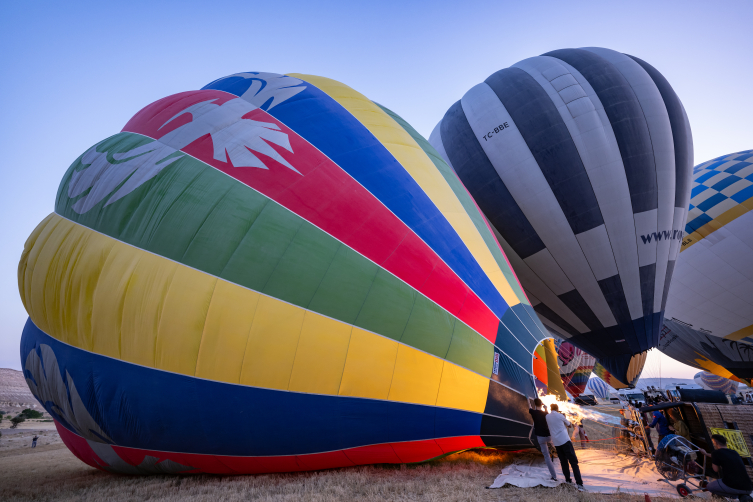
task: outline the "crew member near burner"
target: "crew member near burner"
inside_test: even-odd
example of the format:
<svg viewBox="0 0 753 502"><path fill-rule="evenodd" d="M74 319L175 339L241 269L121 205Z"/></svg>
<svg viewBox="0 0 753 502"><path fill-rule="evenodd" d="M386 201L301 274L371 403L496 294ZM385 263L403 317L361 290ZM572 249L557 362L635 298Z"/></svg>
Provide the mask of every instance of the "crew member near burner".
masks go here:
<svg viewBox="0 0 753 502"><path fill-rule="evenodd" d="M715 495L732 497L741 496L739 500L751 500L749 496L753 489L753 485L740 455L734 450L727 448L727 440L723 435L715 434L711 436L714 451L709 454L703 448L698 451L703 455L711 458L713 469L720 477L707 485L706 490Z"/></svg>

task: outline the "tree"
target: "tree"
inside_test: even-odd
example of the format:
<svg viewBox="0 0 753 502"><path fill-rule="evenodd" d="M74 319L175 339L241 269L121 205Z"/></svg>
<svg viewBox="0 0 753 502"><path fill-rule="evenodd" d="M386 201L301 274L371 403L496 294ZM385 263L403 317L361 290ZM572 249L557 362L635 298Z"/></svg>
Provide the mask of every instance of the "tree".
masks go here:
<svg viewBox="0 0 753 502"><path fill-rule="evenodd" d="M16 428L21 422L25 421L25 417L21 414L20 414L10 420L13 425L12 424L10 428Z"/></svg>
<svg viewBox="0 0 753 502"><path fill-rule="evenodd" d="M43 414L41 412L27 408L27 409L22 410L21 415L29 419L37 419L42 418Z"/></svg>

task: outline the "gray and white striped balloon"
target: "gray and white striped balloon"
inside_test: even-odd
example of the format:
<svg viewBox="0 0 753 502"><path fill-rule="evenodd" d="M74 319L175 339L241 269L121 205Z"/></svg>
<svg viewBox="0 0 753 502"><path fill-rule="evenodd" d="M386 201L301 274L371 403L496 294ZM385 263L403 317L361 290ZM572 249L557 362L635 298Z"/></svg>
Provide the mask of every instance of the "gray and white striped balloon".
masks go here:
<svg viewBox="0 0 753 502"><path fill-rule="evenodd" d="M442 118L429 140L455 170L490 223L540 318L547 326L578 347L595 356L617 379L630 385L641 372L629 368L632 357L657 345L667 294L687 215L693 157L692 137L686 113L674 90L658 71L640 59L603 48L563 49L525 60L497 72L468 91Z"/></svg>

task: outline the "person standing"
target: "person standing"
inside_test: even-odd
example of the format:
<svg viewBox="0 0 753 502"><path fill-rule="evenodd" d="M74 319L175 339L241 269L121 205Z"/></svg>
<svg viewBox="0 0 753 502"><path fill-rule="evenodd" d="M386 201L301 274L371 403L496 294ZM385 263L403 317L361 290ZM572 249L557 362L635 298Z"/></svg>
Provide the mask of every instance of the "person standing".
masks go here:
<svg viewBox="0 0 753 502"><path fill-rule="evenodd" d="M578 489L582 491L584 490L582 479L578 464L578 460L572 443L569 436L567 428L572 425L565 416L560 413L557 403L551 405L551 412L546 417L546 421L551 435L552 441L555 447L560 461L563 474L567 483L571 483L570 472L570 467L572 467L573 472Z"/></svg>
<svg viewBox="0 0 753 502"><path fill-rule="evenodd" d="M34 448L35 448L37 443L38 437L39 436L35 435L32 440L32 444L31 447Z"/></svg>
<svg viewBox="0 0 753 502"><path fill-rule="evenodd" d="M710 454L701 448L698 453L711 458L713 470L720 475L719 479L712 481L706 486L706 490L715 495L733 497L740 496L739 500L751 500L750 494L753 490L753 483L748 475L744 464L739 454L734 450L727 448L727 440L723 435L715 434L711 436L714 451Z"/></svg>
<svg viewBox="0 0 753 502"><path fill-rule="evenodd" d="M647 426L651 428L656 428L659 436L657 444L661 442L664 438L666 436L670 434L669 425L667 420L663 413L659 411L653 411L653 419L652 423Z"/></svg>
<svg viewBox="0 0 753 502"><path fill-rule="evenodd" d="M672 427L674 434L681 436L690 442L690 433L688 427L682 419L678 411L676 410L670 410L669 415L673 422Z"/></svg>
<svg viewBox="0 0 753 502"><path fill-rule="evenodd" d="M529 413L532 416L534 424L534 432L541 451L545 459L547 467L551 475L551 479L556 482L557 477L548 447L548 443L553 443L546 419L547 414L546 407L538 397L534 401L535 409L529 409Z"/></svg>
<svg viewBox="0 0 753 502"><path fill-rule="evenodd" d="M585 430L582 419L581 419L579 423L575 424L575 430L572 437L572 441L580 440L581 445L582 449L586 447L586 442L588 441L588 437Z"/></svg>

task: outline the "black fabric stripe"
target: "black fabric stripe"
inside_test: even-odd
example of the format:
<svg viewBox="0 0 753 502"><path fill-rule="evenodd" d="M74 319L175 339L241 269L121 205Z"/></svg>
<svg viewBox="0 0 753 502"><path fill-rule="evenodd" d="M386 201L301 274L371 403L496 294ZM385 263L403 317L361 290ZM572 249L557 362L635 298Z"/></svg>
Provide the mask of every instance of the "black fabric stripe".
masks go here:
<svg viewBox="0 0 753 502"><path fill-rule="evenodd" d="M565 304L592 332L603 328L602 324L583 298L577 290L578 289L574 289L558 296Z"/></svg>
<svg viewBox="0 0 753 502"><path fill-rule="evenodd" d="M641 345L637 335L634 329L624 291L619 274L598 281L601 290L617 322L626 344L634 351L638 351Z"/></svg>
<svg viewBox="0 0 753 502"><path fill-rule="evenodd" d="M493 415L497 417L503 417L520 422L527 422L530 418L527 398L523 395L513 391L506 387L490 380L488 388L487 400L485 406L484 413L488 415ZM495 432L489 431L488 434L504 434L501 432ZM511 423L507 422L508 426Z"/></svg>
<svg viewBox="0 0 753 502"><path fill-rule="evenodd" d="M643 68L654 82L661 95L666 107L670 122L673 137L675 157L676 183L675 207L687 208L689 204L693 163L692 138L692 133L685 120L682 104L674 90L664 76L652 66L639 58L626 54Z"/></svg>
<svg viewBox="0 0 753 502"><path fill-rule="evenodd" d="M545 246L516 202L502 181L480 145L468 122L459 100L446 113L441 123L440 136L447 155L458 176L475 200L486 217L518 255L524 259L545 248Z"/></svg>
<svg viewBox="0 0 753 502"><path fill-rule="evenodd" d="M653 307L656 278L656 263L639 267L640 282L643 312L645 328L643 346L651 346L651 340L655 339L654 327L652 321Z"/></svg>
<svg viewBox="0 0 753 502"><path fill-rule="evenodd" d="M643 314L645 316L650 316L653 312L653 307L655 284L656 268L656 264L645 265L639 268Z"/></svg>
<svg viewBox="0 0 753 502"><path fill-rule="evenodd" d="M629 83L616 67L603 58L586 50L574 49L563 49L550 52L543 55L557 58L567 63L579 71L587 80L593 88L602 104L613 129L623 162L627 178L634 213L641 213L658 207L658 194L655 163L650 135L642 108Z"/></svg>
<svg viewBox="0 0 753 502"><path fill-rule="evenodd" d="M565 332L573 336L580 334L577 330L557 314L549 307L543 303L541 303L533 307L534 311L540 316L545 318Z"/></svg>
<svg viewBox="0 0 753 502"><path fill-rule="evenodd" d="M576 146L558 110L545 91L530 74L519 68L506 68L495 73L485 80L495 93L507 110L534 157L563 211L574 234L578 234L604 224L599 206L585 168Z"/></svg>
<svg viewBox="0 0 753 502"><path fill-rule="evenodd" d="M662 301L661 308L662 313L665 310L668 294L670 287L672 277L676 262L676 260L670 260L667 264L666 276L664 284Z"/></svg>
<svg viewBox="0 0 753 502"><path fill-rule="evenodd" d="M617 325L578 335L567 340L572 344L590 354L598 359L607 358L616 354L627 354L632 355L634 352L626 342L616 342L622 339L626 328L624 326ZM633 324L635 322L630 320L629 324Z"/></svg>

